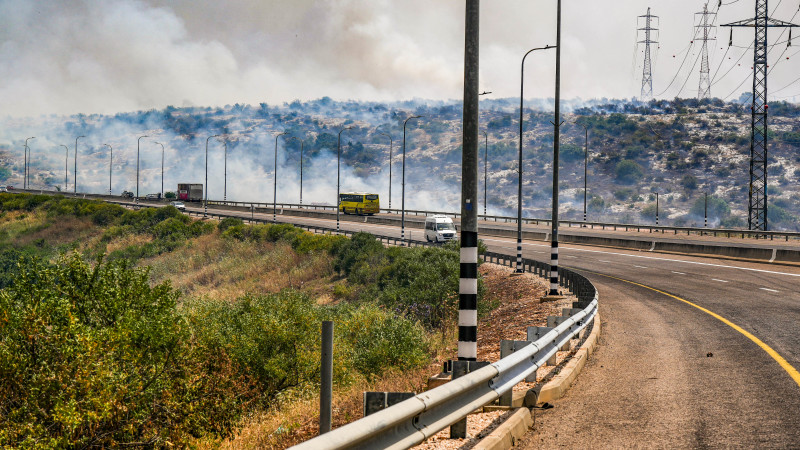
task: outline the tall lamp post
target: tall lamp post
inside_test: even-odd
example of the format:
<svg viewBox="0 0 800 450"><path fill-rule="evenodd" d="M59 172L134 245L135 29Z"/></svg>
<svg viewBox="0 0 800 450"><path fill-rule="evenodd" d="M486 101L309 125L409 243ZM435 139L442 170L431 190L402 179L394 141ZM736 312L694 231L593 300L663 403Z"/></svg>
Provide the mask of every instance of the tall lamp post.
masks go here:
<svg viewBox="0 0 800 450"><path fill-rule="evenodd" d="M384 133L378 133L390 139L390 143L389 166L389 191L388 204L388 208L391 209L392 193L391 195L392 181L392 162L393 144L393 140L390 134Z"/></svg>
<svg viewBox="0 0 800 450"><path fill-rule="evenodd" d="M559 207L558 194L558 177L559 155L561 118L560 113L560 74L561 52L561 0L557 1L557 34L555 75L554 131L553 158L553 186L552 209L551 236L550 292L549 296L558 296L558 212Z"/></svg>
<svg viewBox="0 0 800 450"><path fill-rule="evenodd" d="M585 156L584 179L584 202L583 215L584 227L586 226L585 224L587 221L587 205L588 173L588 126L577 122L574 123L583 127L585 131Z"/></svg>
<svg viewBox="0 0 800 450"><path fill-rule="evenodd" d="M707 228L708 226L708 216L707 212L708 200L708 194L707 191L704 195L704 227Z"/></svg>
<svg viewBox="0 0 800 450"><path fill-rule="evenodd" d="M529 54L535 51L549 49L554 47L547 45L544 47L534 48L526 52L522 59L521 66L520 110L519 117L519 140L518 163L518 190L517 221L517 254L516 273L523 273L524 270L522 262L522 197L523 175L523 126L524 120L523 116L524 82L524 66L525 60Z"/></svg>
<svg viewBox="0 0 800 450"><path fill-rule="evenodd" d="M160 145L162 149L161 168L161 196L163 199L164 195L164 146L163 144L159 142L154 142L159 145Z"/></svg>
<svg viewBox="0 0 800 450"><path fill-rule="evenodd" d="M74 195L77 195L77 157L78 141L81 137L86 137L82 135L77 137L75 143L74 164ZM137 175L138 177L138 172Z"/></svg>
<svg viewBox="0 0 800 450"><path fill-rule="evenodd" d="M656 221L655 222L656 226L659 226L659 194L660 193L656 192L656 218L655 216Z"/></svg>
<svg viewBox="0 0 800 450"><path fill-rule="evenodd" d="M337 217L337 233L340 232L340 171L341 135L345 130L352 129L354 126L348 126L339 131L338 135L337 144L337 193L336 197Z"/></svg>
<svg viewBox="0 0 800 450"><path fill-rule="evenodd" d="M137 138L137 155L136 178L136 195L135 202L138 203L139 195L139 179L140 157L140 141L142 138L149 137L148 135L143 135Z"/></svg>
<svg viewBox="0 0 800 450"><path fill-rule="evenodd" d="M65 145L61 144L60 146L64 147L65 149L65 177L64 192L66 192L68 183L68 147Z"/></svg>
<svg viewBox="0 0 800 450"><path fill-rule="evenodd" d="M208 137L206 141L205 158L205 183L204 190L205 188L204 203L204 213L203 217L206 218L207 216L207 212L208 186L208 143L211 138L217 137L220 135L213 135Z"/></svg>
<svg viewBox="0 0 800 450"><path fill-rule="evenodd" d="M24 146L24 163L23 184L23 188L26 189L28 188L29 169L28 170L29 164L29 156L28 158L29 151L28 140L36 138L34 137L26 138Z"/></svg>
<svg viewBox="0 0 800 450"><path fill-rule="evenodd" d="M486 131L482 131L485 137L485 144L484 167L484 216L488 215L487 214L487 193L488 187L487 183L488 179L488 134ZM485 216L483 220L486 220Z"/></svg>
<svg viewBox="0 0 800 450"><path fill-rule="evenodd" d="M103 145L109 147L110 151L109 168L109 195L113 194L112 193L112 176L113 154L113 150L112 146L108 144Z"/></svg>
<svg viewBox="0 0 800 450"><path fill-rule="evenodd" d="M402 159L402 176L401 193L402 191L401 200L401 245L404 245L404 228L405 206L405 170L406 148L406 125L408 121L412 119L416 119L422 117L421 115L419 116L412 116L408 118L404 121L403 130L403 145L402 150L403 154Z"/></svg>
<svg viewBox="0 0 800 450"><path fill-rule="evenodd" d="M293 136L288 139L291 140L296 140L300 143L301 147L300 152L300 197L299 204L302 205L302 192L303 170L303 154L304 142L303 140Z"/></svg>
<svg viewBox="0 0 800 450"><path fill-rule="evenodd" d="M224 186L223 201L227 203L227 140L223 140L222 142L224 146Z"/></svg>
<svg viewBox="0 0 800 450"><path fill-rule="evenodd" d="M287 135L287 132L283 132L278 134L275 138L274 166L274 179L273 202L273 223L276 223L276 205L277 183L277 164L278 138L283 135ZM338 231L338 225L337 228Z"/></svg>

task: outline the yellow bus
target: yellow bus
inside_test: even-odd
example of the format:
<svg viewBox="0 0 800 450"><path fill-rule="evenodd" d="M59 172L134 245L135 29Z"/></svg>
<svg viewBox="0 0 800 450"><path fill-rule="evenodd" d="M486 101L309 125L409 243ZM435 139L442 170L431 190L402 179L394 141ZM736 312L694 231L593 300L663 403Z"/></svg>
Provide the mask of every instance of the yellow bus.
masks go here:
<svg viewBox="0 0 800 450"><path fill-rule="evenodd" d="M379 212L380 208L379 201L379 195L368 193L340 193L339 200L339 211L349 215L351 213L360 215L363 214L372 215Z"/></svg>

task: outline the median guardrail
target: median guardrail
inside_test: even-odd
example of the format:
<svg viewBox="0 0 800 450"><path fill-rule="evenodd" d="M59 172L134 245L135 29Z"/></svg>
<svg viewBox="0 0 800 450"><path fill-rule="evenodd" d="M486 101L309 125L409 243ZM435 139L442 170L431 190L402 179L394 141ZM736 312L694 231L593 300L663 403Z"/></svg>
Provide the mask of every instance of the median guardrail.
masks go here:
<svg viewBox="0 0 800 450"><path fill-rule="evenodd" d="M558 226L610 230L618 230L668 234L691 234L727 237L731 238L735 237L770 240L783 239L787 242L791 239L800 239L800 232L782 231L768 231L698 227L685 227L616 223L574 221L561 219ZM336 211L336 206L328 205L284 203L224 201L214 200L208 200L208 205L247 208L293 210ZM443 215L460 220L460 213L443 211L413 210L406 209L405 213L412 216ZM490 215L479 215L478 220L509 223L516 223L518 217ZM544 218L529 218L523 217L521 223L531 225L550 225L552 220ZM28 189L15 189L15 191L30 193L41 193L71 196L76 194L66 192ZM78 193L77 196L89 198L115 199L120 197L115 195ZM396 209L381 208L381 213L400 214L402 210ZM159 200L166 204L170 199Z"/></svg>

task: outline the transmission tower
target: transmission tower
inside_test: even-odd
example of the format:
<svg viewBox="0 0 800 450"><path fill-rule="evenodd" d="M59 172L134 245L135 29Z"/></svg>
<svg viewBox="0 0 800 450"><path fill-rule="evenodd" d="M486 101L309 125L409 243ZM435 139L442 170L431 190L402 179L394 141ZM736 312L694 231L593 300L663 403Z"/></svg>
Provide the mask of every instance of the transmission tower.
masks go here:
<svg viewBox="0 0 800 450"><path fill-rule="evenodd" d="M703 12L694 14L703 16L699 20L699 25L696 26L698 33L696 39L702 40L701 59L701 64L698 93L698 99L710 98L710 89L711 85L707 42L715 40L711 35L711 31L714 27L713 24L714 20L709 21L709 16L714 16L717 14L709 12L705 3Z"/></svg>
<svg viewBox="0 0 800 450"><path fill-rule="evenodd" d="M768 49L767 32L768 28L791 27L797 27L798 25L768 17L768 0L755 0L755 17L723 25L730 27L753 27L755 32L751 118L750 171L749 206L748 228L752 230L768 230L767 187L767 160L768 152L767 129L768 108L767 99L767 75L768 63L767 59Z"/></svg>
<svg viewBox="0 0 800 450"><path fill-rule="evenodd" d="M657 44L659 41L652 39L651 33L655 32L657 35L658 29L651 26L654 21L658 22L658 16L654 16L650 14L650 7L648 7L646 15L638 16L639 20L644 19L644 27L638 28L638 32L644 32L644 40L637 42L645 44L642 85L640 98L642 101L652 99L653 95L652 80L652 70L650 44Z"/></svg>

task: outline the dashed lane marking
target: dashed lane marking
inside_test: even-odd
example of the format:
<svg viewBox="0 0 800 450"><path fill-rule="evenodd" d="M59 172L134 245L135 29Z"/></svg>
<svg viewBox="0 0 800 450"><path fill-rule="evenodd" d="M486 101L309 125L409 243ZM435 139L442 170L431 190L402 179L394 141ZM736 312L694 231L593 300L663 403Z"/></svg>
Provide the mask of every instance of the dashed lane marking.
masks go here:
<svg viewBox="0 0 800 450"><path fill-rule="evenodd" d="M780 291L776 290L767 288L762 288L764 287L760 288L762 290L774 293L778 293Z"/></svg>
<svg viewBox="0 0 800 450"><path fill-rule="evenodd" d="M671 271L673 274L686 275L686 274L682 272L672 271Z"/></svg>
<svg viewBox="0 0 800 450"><path fill-rule="evenodd" d="M784 358L777 352L758 338L738 325L722 316L694 303L682 298L664 291L636 282L596 272L584 271L598 275L634 285L659 293L682 302L708 314L732 328L746 337L762 349L786 371L796 384L800 387L800 372L795 368Z"/></svg>
<svg viewBox="0 0 800 450"><path fill-rule="evenodd" d="M718 279L712 278L712 281L715 281L724 283L728 283L730 281Z"/></svg>

